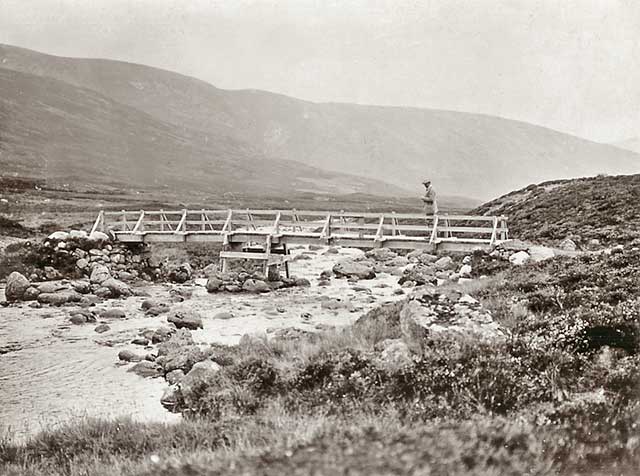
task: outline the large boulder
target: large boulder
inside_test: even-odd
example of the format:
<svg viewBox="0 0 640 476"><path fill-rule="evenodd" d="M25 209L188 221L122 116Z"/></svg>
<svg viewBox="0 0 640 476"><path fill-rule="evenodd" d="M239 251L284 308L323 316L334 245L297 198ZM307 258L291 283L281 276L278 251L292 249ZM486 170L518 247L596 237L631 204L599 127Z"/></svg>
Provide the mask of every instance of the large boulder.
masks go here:
<svg viewBox="0 0 640 476"><path fill-rule="evenodd" d="M101 284L112 277L109 270L106 266L100 264L94 266L91 272L90 279L91 284Z"/></svg>
<svg viewBox="0 0 640 476"><path fill-rule="evenodd" d="M364 279L372 279L376 277L375 271L371 265L364 263L355 261L352 259L346 259L340 261L334 265L333 270L334 274L338 277L342 277Z"/></svg>
<svg viewBox="0 0 640 476"><path fill-rule="evenodd" d="M397 257L397 253L387 248L375 248L364 253L366 257L373 259L377 261L388 261Z"/></svg>
<svg viewBox="0 0 640 476"><path fill-rule="evenodd" d="M23 299L25 293L30 286L30 282L25 276L18 272L14 271L7 278L6 283L5 294L7 301L18 301Z"/></svg>
<svg viewBox="0 0 640 476"><path fill-rule="evenodd" d="M63 292L51 293L42 293L38 295L37 299L39 303L44 304L48 304L57 306L73 302L81 302L82 296L74 291L61 291Z"/></svg>
<svg viewBox="0 0 640 476"><path fill-rule="evenodd" d="M268 284L264 281L260 280L255 280L250 278L245 281L242 286L242 290L247 292L254 293L263 293L271 291L271 289Z"/></svg>
<svg viewBox="0 0 640 476"><path fill-rule="evenodd" d="M87 239L88 237L88 233L82 230L71 230L69 233L69 238L73 239L82 240Z"/></svg>
<svg viewBox="0 0 640 476"><path fill-rule="evenodd" d="M132 290L128 285L121 281L114 278L108 278L101 283L102 287L104 287L110 290L113 297L126 297L132 295Z"/></svg>
<svg viewBox="0 0 640 476"><path fill-rule="evenodd" d="M192 330L196 330L203 327L202 318L194 311L189 311L182 309L178 309L170 312L169 316L167 317L167 321L174 324L176 328L180 329L184 328Z"/></svg>
<svg viewBox="0 0 640 476"><path fill-rule="evenodd" d="M69 237L69 233L62 231L57 231L53 233L52 233L48 236L48 240L57 241L64 241L68 239Z"/></svg>
<svg viewBox="0 0 640 476"><path fill-rule="evenodd" d="M425 338L468 338L484 340L503 339L506 335L506 331L497 323L493 319L489 311L483 309L479 302L470 296L452 292L447 294L438 292L432 289L421 288L420 291L414 293L404 305L400 312L400 328L403 338L407 344L415 346L420 344Z"/></svg>
<svg viewBox="0 0 640 476"><path fill-rule="evenodd" d="M207 281L206 286L207 291L210 293L214 293L220 290L223 286L224 282L219 278L215 276L211 276Z"/></svg>
<svg viewBox="0 0 640 476"><path fill-rule="evenodd" d="M444 256L435 261L434 266L439 270L453 270L456 268L456 264L450 256Z"/></svg>
<svg viewBox="0 0 640 476"><path fill-rule="evenodd" d="M170 269L168 274L168 278L172 281L181 284L191 279L193 273L193 269L189 263L184 263L179 266Z"/></svg>
<svg viewBox="0 0 640 476"><path fill-rule="evenodd" d="M133 373L141 377L146 378L155 378L163 376L163 370L161 366L154 362L144 360L131 367L128 371Z"/></svg>
<svg viewBox="0 0 640 476"><path fill-rule="evenodd" d="M429 265L417 264L418 265L413 265L405 269L401 277L398 282L402 285L411 282L417 285L434 284L437 282L436 275L437 270L433 265Z"/></svg>
<svg viewBox="0 0 640 476"><path fill-rule="evenodd" d="M180 399L180 391L177 385L171 385L164 391L162 396L160 400L162 406L166 409L173 412L177 410Z"/></svg>
<svg viewBox="0 0 640 476"><path fill-rule="evenodd" d="M525 251L519 251L517 252L512 254L509 258L509 262L514 265L519 266L526 264L530 259L532 257Z"/></svg>
<svg viewBox="0 0 640 476"><path fill-rule="evenodd" d="M109 236L105 233L98 231L94 231L89 235L88 239L92 241L107 241L109 240Z"/></svg>
<svg viewBox="0 0 640 476"><path fill-rule="evenodd" d="M210 384L220 370L221 367L216 363L210 360L205 360L194 364L191 369L180 382L179 386L181 395L185 402L188 402L194 398L202 387L204 385Z"/></svg>
<svg viewBox="0 0 640 476"><path fill-rule="evenodd" d="M532 262L539 262L554 258L555 254L554 250L548 247L542 246L531 246L528 251L530 258Z"/></svg>

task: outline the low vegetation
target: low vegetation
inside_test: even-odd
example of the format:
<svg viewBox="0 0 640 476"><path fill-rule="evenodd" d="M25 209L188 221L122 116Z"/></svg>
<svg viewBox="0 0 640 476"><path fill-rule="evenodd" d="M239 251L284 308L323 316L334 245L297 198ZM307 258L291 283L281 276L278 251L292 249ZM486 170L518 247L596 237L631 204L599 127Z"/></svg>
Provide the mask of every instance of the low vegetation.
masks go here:
<svg viewBox="0 0 640 476"><path fill-rule="evenodd" d="M509 225L512 236L524 237L533 242L544 242L556 244L568 237L580 245L586 248L591 240L598 240L601 245L625 244L640 240L640 211L636 205L640 199L640 175L627 175L625 176L602 176L571 180L554 181L530 186L503 196L476 209L472 213L502 214L509 217Z"/></svg>
<svg viewBox="0 0 640 476"><path fill-rule="evenodd" d="M638 314L640 310L640 251L632 250L580 258L551 260L528 267L515 267L469 285L469 289L512 333L502 342L428 340L410 343L419 350L407 364L392 369L380 363L384 340L401 338L397 304L378 308L349 328L325 332L314 337L266 341L259 339L244 340L236 347L215 346L207 353L222 369L199 382L178 402L185 421L173 426L117 421L90 421L39 434L22 445L7 441L0 445L0 457L6 474L120 474L143 475L302 474L339 472L353 474L495 474L508 475L633 474L640 463L639 399L640 371Z"/></svg>

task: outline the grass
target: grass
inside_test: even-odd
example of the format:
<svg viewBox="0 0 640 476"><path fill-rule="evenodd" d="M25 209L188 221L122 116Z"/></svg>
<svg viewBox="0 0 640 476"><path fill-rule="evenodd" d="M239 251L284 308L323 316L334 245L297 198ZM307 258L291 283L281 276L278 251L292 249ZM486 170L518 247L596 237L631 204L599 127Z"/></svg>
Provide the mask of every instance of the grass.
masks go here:
<svg viewBox="0 0 640 476"><path fill-rule="evenodd" d="M328 474L333 472L350 474L569 475L634 474L640 462L639 400L640 378L639 334L629 333L630 346L592 334L603 326L636 325L640 308L636 296L637 252L630 251L613 255L544 263L531 268L515 268L465 286L465 290L484 300L514 302L518 305L504 311L512 327L512 338L503 343L458 342L429 340L415 343L422 348L408 365L392 371L376 365L382 340L400 337L398 314L401 304L381 306L350 327L295 340L243 341L239 346L214 346L206 353L223 367L215 376L201 381L180 403L185 420L170 426L121 420L113 422L93 420L42 433L21 444L8 441L0 443L0 467L4 474L57 475L113 474L142 475ZM599 293L627 309L627 314L589 312L599 302ZM531 298L548 288L564 291L563 300L537 301ZM612 289L627 289L626 297L596 287L605 274ZM603 347L616 347L620 352L612 363L601 359Z"/></svg>
<svg viewBox="0 0 640 476"><path fill-rule="evenodd" d="M112 422L92 420L39 434L25 442L0 441L0 473L12 475L169 475L192 476L259 474L353 474L544 475L635 475L640 462L640 252L630 247L616 253L556 259L523 267L506 267L484 255L474 255L474 267L489 277L462 285L460 289L479 299L501 324L510 329L511 337L502 342L448 341L432 339L406 343L419 350L404 367L392 369L379 365L383 340L403 338L398 321L402 303L380 306L351 326L293 340L244 339L238 346L214 346L202 354L221 364L221 371L199 381L178 403L184 418L181 423L169 426L120 420Z"/></svg>

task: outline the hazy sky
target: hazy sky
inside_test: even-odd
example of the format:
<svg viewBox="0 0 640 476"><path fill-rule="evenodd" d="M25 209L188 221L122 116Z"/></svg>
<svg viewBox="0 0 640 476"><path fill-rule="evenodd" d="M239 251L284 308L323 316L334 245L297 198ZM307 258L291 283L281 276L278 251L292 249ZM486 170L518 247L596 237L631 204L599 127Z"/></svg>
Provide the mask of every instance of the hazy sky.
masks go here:
<svg viewBox="0 0 640 476"><path fill-rule="evenodd" d="M640 135L640 0L424 0L420 1L382 0L271 0L0 0L0 42L66 56L101 57L143 63L195 76L227 89L249 88L264 89L315 101L335 101L425 107L486 113L536 123L603 142L616 141Z"/></svg>

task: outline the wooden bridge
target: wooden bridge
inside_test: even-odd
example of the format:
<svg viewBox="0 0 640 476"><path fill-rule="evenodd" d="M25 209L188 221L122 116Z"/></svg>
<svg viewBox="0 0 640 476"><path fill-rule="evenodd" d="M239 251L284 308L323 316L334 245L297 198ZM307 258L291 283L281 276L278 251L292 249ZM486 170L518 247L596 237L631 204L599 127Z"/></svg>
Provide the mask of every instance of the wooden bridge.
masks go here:
<svg viewBox="0 0 640 476"><path fill-rule="evenodd" d="M508 238L507 218L503 216L475 216L442 214L433 216L402 213L377 213L282 210L245 210L113 211L100 211L91 231L111 232L118 241L134 243L183 242L219 242L225 246L220 256L225 269L226 259L257 259L265 261L265 268L287 262L287 246L293 244L317 244L364 248L421 249L436 251L467 252L476 249L487 249Z"/></svg>

